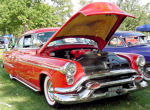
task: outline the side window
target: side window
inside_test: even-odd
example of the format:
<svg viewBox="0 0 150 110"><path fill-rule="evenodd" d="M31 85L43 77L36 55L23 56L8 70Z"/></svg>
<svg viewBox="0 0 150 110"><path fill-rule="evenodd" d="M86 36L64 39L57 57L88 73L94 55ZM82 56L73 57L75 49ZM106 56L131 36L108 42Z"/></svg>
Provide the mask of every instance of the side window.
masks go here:
<svg viewBox="0 0 150 110"><path fill-rule="evenodd" d="M125 39L126 44L131 46L132 45L137 45L138 43L138 38L136 37L129 37Z"/></svg>
<svg viewBox="0 0 150 110"><path fill-rule="evenodd" d="M24 37L22 37L18 40L17 47L18 48L23 48L23 43Z"/></svg>
<svg viewBox="0 0 150 110"><path fill-rule="evenodd" d="M123 42L118 38L113 38L113 40L112 38L108 44L110 46L124 47L123 46Z"/></svg>
<svg viewBox="0 0 150 110"><path fill-rule="evenodd" d="M26 35L28 36L24 36L23 47L24 48L32 48L33 46L33 39L31 35Z"/></svg>

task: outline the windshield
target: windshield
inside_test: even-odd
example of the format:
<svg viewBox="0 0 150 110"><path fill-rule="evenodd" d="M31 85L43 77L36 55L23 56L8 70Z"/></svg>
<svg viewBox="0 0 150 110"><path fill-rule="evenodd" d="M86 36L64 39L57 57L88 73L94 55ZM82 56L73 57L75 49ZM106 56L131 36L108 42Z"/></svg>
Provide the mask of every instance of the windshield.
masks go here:
<svg viewBox="0 0 150 110"><path fill-rule="evenodd" d="M52 32L48 32L38 33L37 35L37 39L38 39L42 42L44 43L48 41L51 36L56 32L54 31Z"/></svg>
<svg viewBox="0 0 150 110"><path fill-rule="evenodd" d="M74 44L87 44L96 46L97 45L95 41L89 39L83 38L65 38L63 39L54 41L49 44L49 46L60 45Z"/></svg>
<svg viewBox="0 0 150 110"><path fill-rule="evenodd" d="M146 36L142 36L136 37L137 36L134 37L133 35L132 37L124 38L127 45L133 46L145 44L147 43L147 37Z"/></svg>
<svg viewBox="0 0 150 110"><path fill-rule="evenodd" d="M86 44L93 45L97 47L97 43L95 41L85 38L65 38L63 39L50 42L51 43L47 46L61 45L74 44ZM52 31L54 32L46 32L38 33L37 36L36 40L38 40L43 44L47 42L52 36L56 31Z"/></svg>

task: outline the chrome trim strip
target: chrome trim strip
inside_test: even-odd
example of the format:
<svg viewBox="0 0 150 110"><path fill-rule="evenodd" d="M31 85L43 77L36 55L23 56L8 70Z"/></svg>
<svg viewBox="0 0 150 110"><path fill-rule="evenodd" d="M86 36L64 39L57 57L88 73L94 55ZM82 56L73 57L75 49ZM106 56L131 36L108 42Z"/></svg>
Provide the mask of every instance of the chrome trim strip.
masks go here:
<svg viewBox="0 0 150 110"><path fill-rule="evenodd" d="M76 91L78 88L78 86L79 88L81 84L87 80L95 78L99 78L108 76L112 76L125 74L130 73L137 73L137 71L133 69L121 69L123 70L118 70L107 72L108 73L95 74L84 76L73 86L69 88L56 88L53 90L60 93L64 93Z"/></svg>
<svg viewBox="0 0 150 110"><path fill-rule="evenodd" d="M13 68L14 67L13 64L11 64L6 62L3 64L5 64Z"/></svg>
<svg viewBox="0 0 150 110"><path fill-rule="evenodd" d="M44 65L37 64L29 62L28 62L21 60L19 61L25 63L26 63L37 66L45 68L49 68L50 69L60 71L61 69L62 68L57 68L51 67Z"/></svg>
<svg viewBox="0 0 150 110"><path fill-rule="evenodd" d="M15 77L11 77L14 79L15 79L23 84L31 89L36 92L40 91L39 90L34 88L21 80Z"/></svg>
<svg viewBox="0 0 150 110"><path fill-rule="evenodd" d="M135 81L134 80L133 78L130 78L126 79L114 81L102 83L99 85L101 85L100 88L102 87L106 87L106 86L110 85L110 86L118 84L123 84L131 82Z"/></svg>
<svg viewBox="0 0 150 110"><path fill-rule="evenodd" d="M123 69L119 70L114 70L107 72L94 74L90 75L85 75L89 78L87 79L99 78L103 77L112 76L121 75L129 73L137 73L137 71L133 69Z"/></svg>

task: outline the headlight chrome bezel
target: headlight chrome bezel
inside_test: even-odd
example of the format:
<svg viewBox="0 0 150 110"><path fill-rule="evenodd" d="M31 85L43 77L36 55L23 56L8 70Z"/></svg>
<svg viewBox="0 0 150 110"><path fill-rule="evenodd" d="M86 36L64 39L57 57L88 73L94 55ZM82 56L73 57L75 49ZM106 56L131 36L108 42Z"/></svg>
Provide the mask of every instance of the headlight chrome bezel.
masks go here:
<svg viewBox="0 0 150 110"><path fill-rule="evenodd" d="M64 69L66 71L66 75L70 76L74 76L76 72L76 68L77 68L75 64L71 62L69 62L65 64ZM71 70L71 68L72 68L72 69ZM75 70L72 70L73 69Z"/></svg>
<svg viewBox="0 0 150 110"><path fill-rule="evenodd" d="M66 75L66 80L68 85L72 85L74 81L74 76L77 70L76 64L71 62L69 62L65 64L62 70L62 73Z"/></svg>
<svg viewBox="0 0 150 110"><path fill-rule="evenodd" d="M146 62L144 56L141 55L137 57L136 62L137 66L139 66L143 67L144 66Z"/></svg>

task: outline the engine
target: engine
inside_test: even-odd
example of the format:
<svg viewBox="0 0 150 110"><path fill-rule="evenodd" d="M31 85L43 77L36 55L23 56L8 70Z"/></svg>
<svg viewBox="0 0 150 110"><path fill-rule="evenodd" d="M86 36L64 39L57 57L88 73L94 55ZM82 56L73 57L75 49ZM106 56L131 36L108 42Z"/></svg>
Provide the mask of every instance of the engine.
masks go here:
<svg viewBox="0 0 150 110"><path fill-rule="evenodd" d="M112 70L125 69L130 68L130 64L128 60L124 58L120 57L114 53L105 52L89 51L91 52L87 52L83 55L82 55L75 60L77 61L81 64L83 68L85 73L88 74L92 74L93 72L108 71Z"/></svg>
<svg viewBox="0 0 150 110"><path fill-rule="evenodd" d="M91 74L95 72L111 71L112 70L126 69L130 68L130 64L128 60L119 56L114 53L108 52L99 51L96 49L91 49L87 48L83 49L75 48L71 48L69 49L65 49L54 51L50 53L50 56L54 57L63 58L71 60L74 60L78 62L82 65L83 68L85 73L87 74Z"/></svg>

